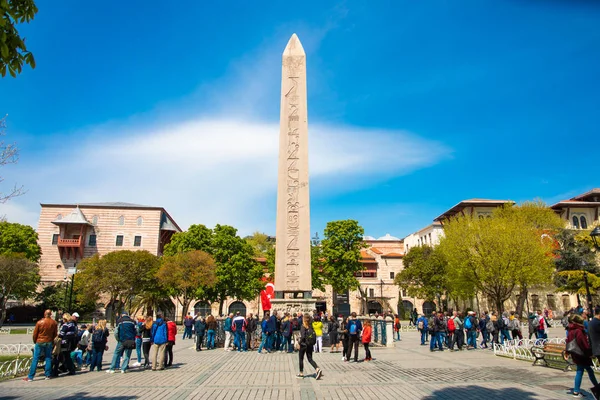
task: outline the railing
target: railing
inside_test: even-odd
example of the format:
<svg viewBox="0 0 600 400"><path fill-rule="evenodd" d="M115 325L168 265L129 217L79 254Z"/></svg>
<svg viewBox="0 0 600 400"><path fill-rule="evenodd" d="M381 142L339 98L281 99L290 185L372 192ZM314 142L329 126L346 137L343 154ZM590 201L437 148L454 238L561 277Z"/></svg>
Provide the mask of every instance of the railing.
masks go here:
<svg viewBox="0 0 600 400"><path fill-rule="evenodd" d="M25 358L18 358L13 360L0 363L0 379L3 378L13 377L28 372L31 366L32 358L29 357ZM45 361L42 357L42 361L45 362ZM38 361L38 368L40 364Z"/></svg>
<svg viewBox="0 0 600 400"><path fill-rule="evenodd" d="M506 341L502 344L493 344L494 355L512 358L518 360L534 361L535 357L531 351L531 346L542 346L547 343L558 344L566 344L566 338L551 338L549 339L521 339Z"/></svg>
<svg viewBox="0 0 600 400"><path fill-rule="evenodd" d="M20 344L0 344L0 354L20 354L32 352L35 346L34 344L24 344L18 343Z"/></svg>

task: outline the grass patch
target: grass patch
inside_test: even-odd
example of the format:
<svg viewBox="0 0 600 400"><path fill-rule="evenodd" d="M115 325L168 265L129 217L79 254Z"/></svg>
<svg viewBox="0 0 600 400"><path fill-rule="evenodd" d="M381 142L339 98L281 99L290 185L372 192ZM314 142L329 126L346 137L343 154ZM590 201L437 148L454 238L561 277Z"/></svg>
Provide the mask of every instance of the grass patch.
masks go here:
<svg viewBox="0 0 600 400"><path fill-rule="evenodd" d="M12 361L13 360L17 358L17 355L15 354L12 354L8 355L0 355L0 362ZM21 359L26 358L30 358L33 356L29 353L24 353L26 354L22 354L18 357Z"/></svg>
<svg viewBox="0 0 600 400"><path fill-rule="evenodd" d="M11 328L10 334L27 334L27 328L19 329L17 329Z"/></svg>

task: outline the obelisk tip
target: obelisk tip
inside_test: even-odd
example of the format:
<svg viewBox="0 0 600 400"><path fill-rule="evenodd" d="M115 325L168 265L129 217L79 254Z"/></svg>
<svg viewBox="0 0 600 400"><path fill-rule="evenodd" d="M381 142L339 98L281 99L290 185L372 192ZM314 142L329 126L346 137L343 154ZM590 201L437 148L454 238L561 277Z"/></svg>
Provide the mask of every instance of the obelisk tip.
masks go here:
<svg viewBox="0 0 600 400"><path fill-rule="evenodd" d="M284 51L284 55L305 55L305 53L302 45L298 37L294 32L288 42Z"/></svg>

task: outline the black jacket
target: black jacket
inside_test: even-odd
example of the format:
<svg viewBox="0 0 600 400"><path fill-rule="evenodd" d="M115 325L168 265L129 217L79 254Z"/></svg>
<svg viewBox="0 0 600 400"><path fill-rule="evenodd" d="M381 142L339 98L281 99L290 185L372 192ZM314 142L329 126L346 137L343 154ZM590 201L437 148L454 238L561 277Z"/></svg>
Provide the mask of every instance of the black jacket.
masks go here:
<svg viewBox="0 0 600 400"><path fill-rule="evenodd" d="M250 332L251 333L256 331L257 327L257 323L255 318L247 318L247 323L246 332Z"/></svg>
<svg viewBox="0 0 600 400"><path fill-rule="evenodd" d="M594 317L588 324L588 329L591 342L592 352L593 356L600 356L600 319Z"/></svg>

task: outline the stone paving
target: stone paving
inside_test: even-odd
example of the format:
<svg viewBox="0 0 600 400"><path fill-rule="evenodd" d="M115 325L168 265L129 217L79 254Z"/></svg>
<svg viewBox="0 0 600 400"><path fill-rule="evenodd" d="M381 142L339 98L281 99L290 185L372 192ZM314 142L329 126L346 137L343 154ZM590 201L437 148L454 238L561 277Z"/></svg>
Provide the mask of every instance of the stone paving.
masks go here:
<svg viewBox="0 0 600 400"><path fill-rule="evenodd" d="M404 333L402 342L396 342L395 348L373 348L373 362L345 363L341 361L341 353L316 353L314 358L325 373L319 382L312 376L313 370L305 361L305 379L298 379L298 356L278 353L268 354L227 352L222 349L198 352L193 349L191 340L179 341L174 348L174 368L156 372L133 369L128 373L82 372L74 376L65 376L48 381L38 378L33 382L25 382L20 379L0 382L0 399L253 399L429 399L553 399L570 398L567 392L572 386L574 373L539 367L531 367L531 363L493 356L492 352L484 350L455 352L430 352L428 346L420 346L417 333ZM16 342L19 338L0 336L0 343ZM112 355L104 354L104 369ZM591 385L585 376L583 389Z"/></svg>

